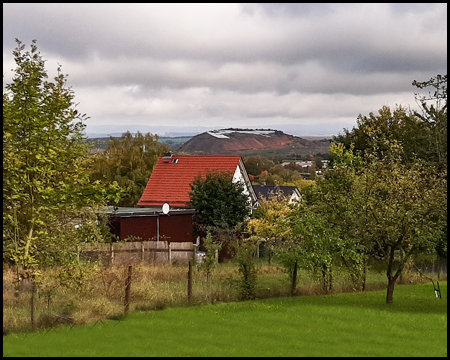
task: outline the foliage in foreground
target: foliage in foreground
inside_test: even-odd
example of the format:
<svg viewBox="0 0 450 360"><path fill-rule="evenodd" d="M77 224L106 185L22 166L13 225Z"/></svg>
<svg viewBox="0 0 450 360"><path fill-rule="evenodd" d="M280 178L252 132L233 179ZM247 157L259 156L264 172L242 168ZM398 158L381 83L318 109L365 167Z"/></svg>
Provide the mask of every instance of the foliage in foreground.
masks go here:
<svg viewBox="0 0 450 360"><path fill-rule="evenodd" d="M88 154L88 147L84 134L86 115L79 113L76 109L73 90L66 85L67 79L58 66L56 78L52 81L48 81L45 63L37 48L36 41L32 42L31 51L25 51L25 45L16 39L17 47L13 52L15 62L17 66L11 83L6 84L3 96L3 238L4 260L18 264L24 270L29 270L39 264L46 265L61 261L65 255L74 250L78 241L96 241L100 231L96 227L96 214L92 209L102 204L105 198L110 197L113 201L120 192L115 183L108 188L98 182L90 183L88 169L93 163ZM90 230L84 233L75 226L82 223ZM29 272L24 271L20 277L32 276ZM83 237L87 232L94 236Z"/></svg>

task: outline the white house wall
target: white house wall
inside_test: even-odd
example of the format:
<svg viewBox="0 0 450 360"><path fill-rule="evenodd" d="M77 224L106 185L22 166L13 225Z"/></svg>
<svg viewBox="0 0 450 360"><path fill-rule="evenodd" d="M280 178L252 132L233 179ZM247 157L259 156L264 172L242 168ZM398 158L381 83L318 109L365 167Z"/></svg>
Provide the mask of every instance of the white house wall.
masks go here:
<svg viewBox="0 0 450 360"><path fill-rule="evenodd" d="M238 165L235 171L233 178L233 183L237 183L239 180L244 186L244 194L248 196L249 203L252 204L253 204L254 200L252 197L252 196L249 189L250 180L246 181L245 180L244 174L243 174L239 165Z"/></svg>

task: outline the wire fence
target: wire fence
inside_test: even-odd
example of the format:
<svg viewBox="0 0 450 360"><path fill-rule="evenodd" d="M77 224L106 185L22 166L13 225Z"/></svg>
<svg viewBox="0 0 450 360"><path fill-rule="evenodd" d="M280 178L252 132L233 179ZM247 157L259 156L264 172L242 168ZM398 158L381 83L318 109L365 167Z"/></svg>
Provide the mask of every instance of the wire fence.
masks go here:
<svg viewBox="0 0 450 360"><path fill-rule="evenodd" d="M80 256L100 260L89 265L81 265L70 268L47 269L40 278L35 280L25 279L18 284L14 272L10 269L3 272L3 325L4 333L37 330L47 332L62 325L67 325L69 329L76 325L90 324L94 326L110 320L121 320L123 316L132 311L160 310L167 307L194 304L236 301L240 299L239 286L239 274L234 264L224 264L208 278L200 265L194 261L196 250L192 244L178 244L162 242L155 244L130 243L126 244L104 244L98 248L88 247L80 250ZM286 272L275 264L267 265L265 258L260 260L256 298L290 296L290 286ZM432 281L434 286L447 278L447 259L437 258L415 264L410 268L406 269L398 284L411 284ZM321 287L306 270L299 270L298 295L321 294ZM333 292L350 291L349 281L344 269L336 269ZM385 289L386 285L385 273L369 272L368 285L367 290Z"/></svg>

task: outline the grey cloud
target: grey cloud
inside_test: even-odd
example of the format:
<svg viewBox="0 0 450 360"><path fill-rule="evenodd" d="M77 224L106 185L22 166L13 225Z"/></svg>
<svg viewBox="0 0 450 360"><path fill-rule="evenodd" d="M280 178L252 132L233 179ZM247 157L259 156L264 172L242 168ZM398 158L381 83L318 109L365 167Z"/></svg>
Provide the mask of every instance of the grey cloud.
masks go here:
<svg viewBox="0 0 450 360"><path fill-rule="evenodd" d="M289 17L318 17L327 15L333 12L333 4L323 3L252 3L250 4L244 4L243 7L244 11L250 14L254 14L260 11L265 12L268 16Z"/></svg>
<svg viewBox="0 0 450 360"><path fill-rule="evenodd" d="M302 65L284 66L274 63L257 62L248 64L234 63L215 64L188 61L182 62L147 61L135 62L132 67L127 67L127 60L120 62L95 62L88 66L73 66L71 73L76 74L72 80L74 86L87 86L92 83L95 87L115 85L132 86L138 86L134 96L141 97L163 88L180 89L204 87L213 90L226 90L241 93L273 92L279 94L285 94L291 92L369 94L377 93L386 91L407 90L410 86L413 74L418 74L412 71L406 72L402 71L403 75L395 73L378 72L375 78L365 72L354 69L336 72L315 63ZM370 82L371 86L366 86Z"/></svg>
<svg viewBox="0 0 450 360"><path fill-rule="evenodd" d="M11 54L15 36L27 44L37 38L39 48L51 67L60 62L76 93L98 121L123 116L141 122L145 118L174 120L185 119L222 119L232 121L241 118L268 121L315 117L343 119L365 111L375 111L387 101L413 101L412 79L427 80L438 73L447 73L447 4L218 4L4 4L3 41L4 74L11 68Z"/></svg>
<svg viewBox="0 0 450 360"><path fill-rule="evenodd" d="M331 62L345 61L349 54L359 51L363 55L371 46L371 35L363 36L364 33L373 31L373 27L364 27L364 19L344 17L342 7L351 10L354 4L339 5L340 11L330 11L337 4L272 4L260 5L264 9L271 9L265 19L242 16L236 29L250 30L245 34L241 34L231 27L227 29L203 26L204 30L192 36L186 27L189 23L178 25L175 18L160 23L168 28L161 28L154 24L155 16L148 5L137 5L137 8L126 4L115 5L97 4L27 4L26 8L18 4L9 4L5 9L9 17L20 18L24 25L16 35L9 25L4 26L4 39L19 37L29 41L34 34L40 34L38 41L49 51L61 53L70 58L85 58L96 54L106 59L125 57L130 58L149 57L167 60L188 59L193 60L252 62L259 60L273 61L291 64L325 57ZM320 20L303 14L321 14ZM271 19L267 17L273 13L281 14ZM337 19L330 21L332 14L337 14ZM222 41L214 41L217 36Z"/></svg>

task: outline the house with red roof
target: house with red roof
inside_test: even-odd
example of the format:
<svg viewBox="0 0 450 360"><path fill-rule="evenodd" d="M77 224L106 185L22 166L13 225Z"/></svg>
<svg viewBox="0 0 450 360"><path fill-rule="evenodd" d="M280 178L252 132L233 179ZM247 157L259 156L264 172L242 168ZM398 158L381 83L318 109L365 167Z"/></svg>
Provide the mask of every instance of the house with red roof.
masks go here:
<svg viewBox="0 0 450 360"><path fill-rule="evenodd" d="M244 192L249 197L249 203L253 208L257 202L257 197L253 189L241 156L188 155L176 155L167 153L159 158L155 165L150 178L136 208L114 208L105 210L110 219L109 224L112 232L121 240L125 240L130 237L137 237L144 241L163 238L169 242L192 242L201 248L202 240L193 233L193 217L195 210L189 208L191 185L195 179L199 175L205 178L207 173L213 171L231 172L233 175L232 182L242 181ZM225 247L219 254L219 262L231 257Z"/></svg>
<svg viewBox="0 0 450 360"><path fill-rule="evenodd" d="M137 205L140 207L159 207L166 203L172 208L188 208L188 204L190 200L189 192L191 191L191 185L196 177L200 174L204 179L207 173L212 171L231 172L233 175L233 182L241 181L244 186L244 192L249 198L249 203L252 205L256 203L257 198L246 170L241 156L209 155L176 155L168 153L160 157L155 166L145 189Z"/></svg>

